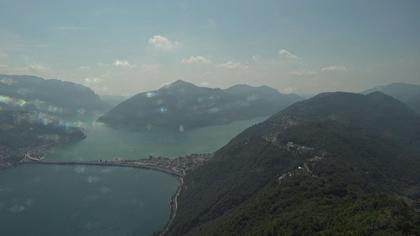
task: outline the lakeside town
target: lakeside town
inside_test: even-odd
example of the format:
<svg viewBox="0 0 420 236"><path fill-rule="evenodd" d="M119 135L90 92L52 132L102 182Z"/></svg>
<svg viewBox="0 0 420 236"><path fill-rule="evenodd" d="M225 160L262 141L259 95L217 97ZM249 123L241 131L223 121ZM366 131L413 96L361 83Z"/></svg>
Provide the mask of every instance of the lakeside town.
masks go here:
<svg viewBox="0 0 420 236"><path fill-rule="evenodd" d="M191 154L179 157L172 159L167 157L157 156L150 156L146 159L130 160L125 160L118 158L111 160L101 160L83 161L61 160L44 160L41 155L34 155L28 152L24 154L24 158L19 161L18 164L40 164L63 165L84 165L107 166L117 166L139 168L150 169L174 175L179 177L183 177L191 170L195 168L204 164L208 160L212 157L213 153L197 154Z"/></svg>
<svg viewBox="0 0 420 236"><path fill-rule="evenodd" d="M9 148L2 146L0 146L0 170L17 166L18 165L29 155L34 158L36 159L40 159L44 156L47 151L53 144L43 144L45 145L40 145L35 147L21 148L17 150L13 150Z"/></svg>

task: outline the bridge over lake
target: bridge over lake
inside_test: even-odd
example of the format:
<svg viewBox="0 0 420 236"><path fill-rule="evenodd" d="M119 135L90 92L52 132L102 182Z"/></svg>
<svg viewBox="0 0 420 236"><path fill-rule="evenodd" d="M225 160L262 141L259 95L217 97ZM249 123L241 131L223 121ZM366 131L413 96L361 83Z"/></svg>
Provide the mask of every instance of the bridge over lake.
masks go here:
<svg viewBox="0 0 420 236"><path fill-rule="evenodd" d="M105 166L126 167L146 169L157 171L172 175L178 177L184 177L188 171L200 165L204 164L212 154L193 154L172 159L164 157L154 157L150 156L149 158L134 160L123 160L119 159L111 160L87 160L89 161L81 160L46 160L39 158L33 157L28 152L20 162L20 164L31 164L54 165L78 165L101 166Z"/></svg>

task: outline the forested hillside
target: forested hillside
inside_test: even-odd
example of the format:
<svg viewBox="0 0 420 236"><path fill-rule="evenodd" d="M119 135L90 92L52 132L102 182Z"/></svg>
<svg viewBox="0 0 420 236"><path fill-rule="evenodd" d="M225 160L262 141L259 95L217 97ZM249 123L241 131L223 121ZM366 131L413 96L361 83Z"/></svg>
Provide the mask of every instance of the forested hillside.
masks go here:
<svg viewBox="0 0 420 236"><path fill-rule="evenodd" d="M264 122L246 130L217 152L209 163L199 168L186 178L184 187L180 196L179 211L168 235L270 235L335 234L344 232L367 235L375 233L394 235L419 233L419 217L415 210L415 203L420 197L420 157L420 116L398 100L378 92L367 95L337 92L321 94L309 99L295 104L276 114Z"/></svg>

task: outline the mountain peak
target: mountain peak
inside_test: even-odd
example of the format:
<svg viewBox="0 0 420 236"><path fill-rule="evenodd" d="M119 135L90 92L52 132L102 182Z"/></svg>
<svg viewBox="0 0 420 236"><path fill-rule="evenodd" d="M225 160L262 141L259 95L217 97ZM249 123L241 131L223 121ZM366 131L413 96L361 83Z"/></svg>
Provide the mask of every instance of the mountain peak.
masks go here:
<svg viewBox="0 0 420 236"><path fill-rule="evenodd" d="M359 96L359 94L357 94L349 92L339 91L335 91L337 92L324 92L317 95L312 98L316 98L331 97L337 97L346 96L351 97L355 96ZM360 96L362 96L361 94Z"/></svg>
<svg viewBox="0 0 420 236"><path fill-rule="evenodd" d="M391 96L403 102L409 106L412 109L418 112L420 112L420 85L404 83L394 83L386 85L375 87L371 89L364 91L363 94L370 94L373 92L378 91Z"/></svg>
<svg viewBox="0 0 420 236"><path fill-rule="evenodd" d="M265 85L259 86L255 86L247 84L237 84L225 89L228 90L255 90L257 89L264 90L262 89L267 90L279 92L277 90L271 87Z"/></svg>
<svg viewBox="0 0 420 236"><path fill-rule="evenodd" d="M376 91L372 92L366 95L367 96L373 98L377 98L390 99L394 99L391 96L387 95L384 93L380 91Z"/></svg>
<svg viewBox="0 0 420 236"><path fill-rule="evenodd" d="M199 87L194 84L193 83L182 80L178 80L170 84L163 87L164 88L192 88Z"/></svg>
<svg viewBox="0 0 420 236"><path fill-rule="evenodd" d="M239 88L255 88L255 87L248 84L238 84L234 85L228 88L228 89Z"/></svg>
<svg viewBox="0 0 420 236"><path fill-rule="evenodd" d="M254 86L246 84L238 84L230 87L224 90L227 92L234 95L247 96L254 94L264 95L266 98L267 96L276 97L282 95L279 91L275 89L268 86Z"/></svg>
<svg viewBox="0 0 420 236"><path fill-rule="evenodd" d="M404 137L415 136L412 130L419 130L420 126L413 127L406 124L415 123L418 125L419 116L404 104L396 99L390 96L380 92L375 92L367 95L344 92L330 92L320 94L314 97L292 105L270 118L270 121L274 124L281 124L292 117L294 122L302 123L309 122L333 122L370 130L383 134L387 134L400 135L400 140L407 139Z"/></svg>
<svg viewBox="0 0 420 236"><path fill-rule="evenodd" d="M315 107L324 109L332 111L341 111L346 112L357 108L355 107L363 108L361 107L367 108L371 106L375 107L385 102L389 105L392 104L397 107L403 104L394 98L379 91L375 91L366 95L356 93L346 92L328 92L319 94L310 99L303 101L302 106L308 106L307 104L311 104L310 106L312 106L311 110L315 110ZM295 107L299 107L300 105L296 104ZM391 106L387 106L388 108Z"/></svg>

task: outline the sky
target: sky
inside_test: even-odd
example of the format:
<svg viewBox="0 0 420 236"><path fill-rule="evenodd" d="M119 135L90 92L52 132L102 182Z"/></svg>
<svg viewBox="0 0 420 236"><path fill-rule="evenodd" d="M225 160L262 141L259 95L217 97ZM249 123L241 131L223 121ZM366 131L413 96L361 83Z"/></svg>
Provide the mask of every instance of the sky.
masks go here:
<svg viewBox="0 0 420 236"><path fill-rule="evenodd" d="M201 86L225 88L235 84L268 85L286 93L312 94L328 91L349 91L358 92L374 86L395 82L420 83L420 1L412 0L318 0L274 0L193 0L116 1L104 0L0 0L0 73L37 75L47 79L67 80L89 86L99 94L128 96L144 91L155 89L179 79L189 81Z"/></svg>

